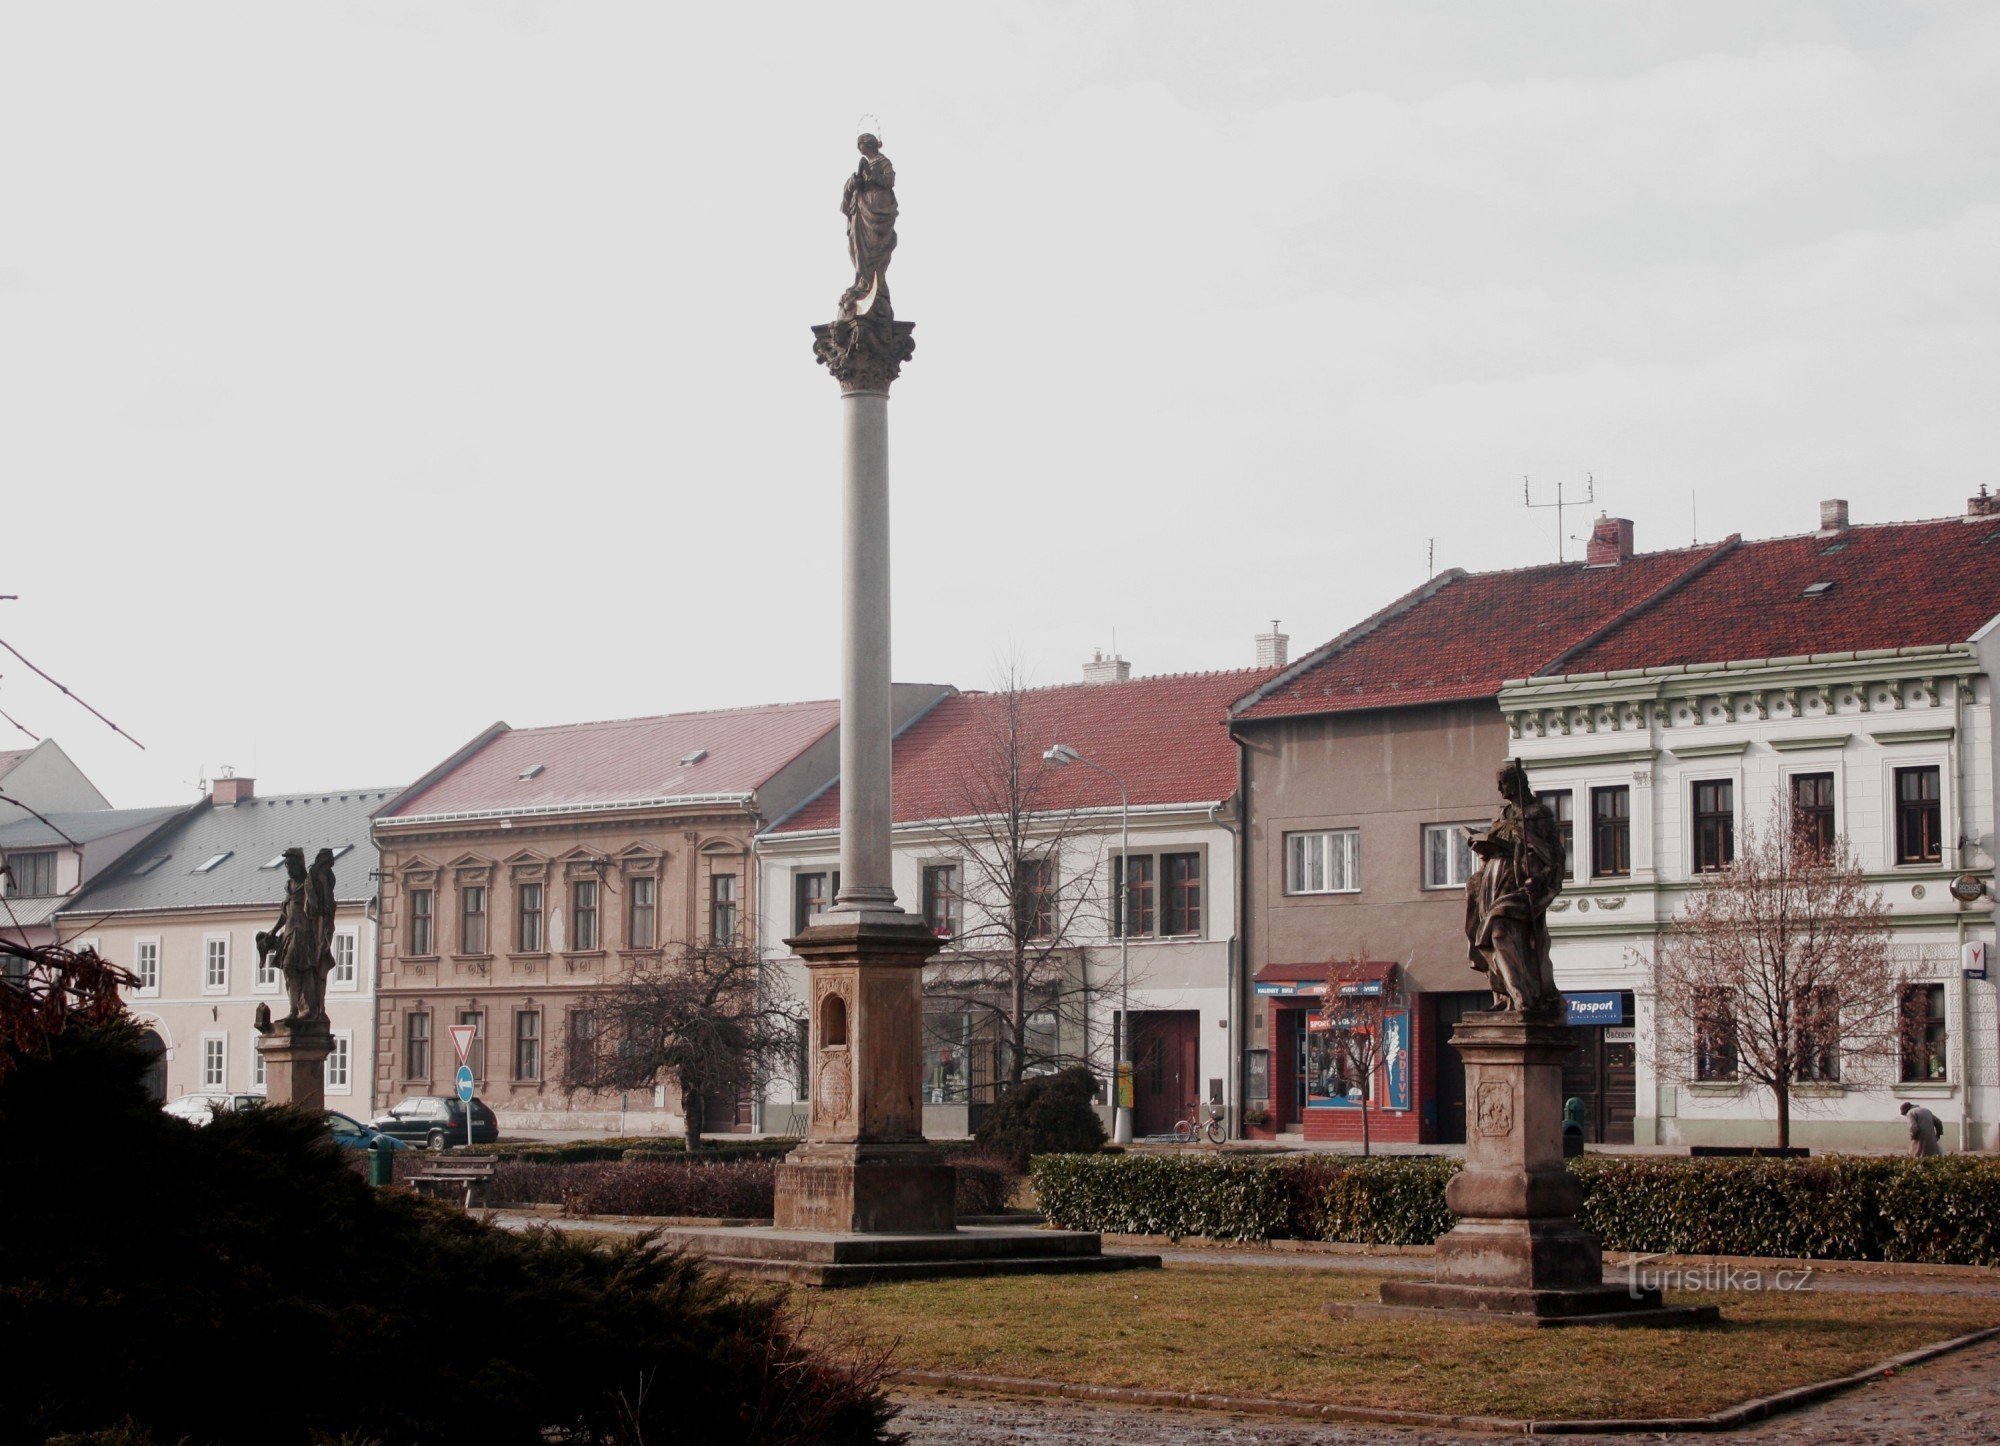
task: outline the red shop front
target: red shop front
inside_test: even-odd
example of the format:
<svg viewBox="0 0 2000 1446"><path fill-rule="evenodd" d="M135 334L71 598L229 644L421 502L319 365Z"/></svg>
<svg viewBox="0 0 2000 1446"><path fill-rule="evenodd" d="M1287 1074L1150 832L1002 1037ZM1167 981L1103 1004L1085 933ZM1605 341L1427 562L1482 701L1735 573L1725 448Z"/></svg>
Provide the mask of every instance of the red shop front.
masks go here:
<svg viewBox="0 0 2000 1446"><path fill-rule="evenodd" d="M1393 962L1372 961L1360 969L1327 964L1266 965L1254 977L1255 1007L1262 1013L1267 1049L1252 1052L1247 1099L1252 1119L1261 1107L1265 1123L1245 1127L1251 1137L1358 1143L1362 1137L1360 1089L1333 1046L1327 1011L1330 973L1343 973L1347 992L1382 996L1388 1007L1380 1017L1373 1085L1368 1094L1368 1133L1375 1142L1418 1143L1432 1140L1429 1063L1435 1029L1426 1028L1425 996L1405 992L1400 971Z"/></svg>

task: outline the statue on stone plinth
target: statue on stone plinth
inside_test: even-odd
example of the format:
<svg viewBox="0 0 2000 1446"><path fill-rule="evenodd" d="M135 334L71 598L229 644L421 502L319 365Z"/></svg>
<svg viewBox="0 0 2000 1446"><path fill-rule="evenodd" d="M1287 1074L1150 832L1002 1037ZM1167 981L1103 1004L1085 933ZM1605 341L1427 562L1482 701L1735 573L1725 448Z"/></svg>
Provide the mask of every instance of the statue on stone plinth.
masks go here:
<svg viewBox="0 0 2000 1446"><path fill-rule="evenodd" d="M911 323L895 321L886 275L897 241L895 226L898 214L894 166L881 151L878 137L864 133L856 141L862 158L845 183L840 209L847 220L848 248L855 280L841 295L834 321L814 328L816 359L826 366L847 391L885 390L914 352Z"/></svg>
<svg viewBox="0 0 2000 1446"><path fill-rule="evenodd" d="M1553 976L1546 912L1563 886L1564 849L1553 813L1535 798L1524 766L1516 758L1501 768L1496 781L1505 803L1489 828L1467 834L1478 865L1466 885L1466 926L1471 967L1486 972L1497 1010L1552 1017L1561 1000Z"/></svg>
<svg viewBox="0 0 2000 1446"><path fill-rule="evenodd" d="M283 1024L326 1024L329 1018L325 1008L326 981L333 968L332 944L336 906L332 851L322 847L308 871L302 848L292 847L282 853L288 878L279 916L272 929L255 935L260 968L275 954L287 987L290 1011ZM259 1018L259 1031L266 1031L267 1012Z"/></svg>

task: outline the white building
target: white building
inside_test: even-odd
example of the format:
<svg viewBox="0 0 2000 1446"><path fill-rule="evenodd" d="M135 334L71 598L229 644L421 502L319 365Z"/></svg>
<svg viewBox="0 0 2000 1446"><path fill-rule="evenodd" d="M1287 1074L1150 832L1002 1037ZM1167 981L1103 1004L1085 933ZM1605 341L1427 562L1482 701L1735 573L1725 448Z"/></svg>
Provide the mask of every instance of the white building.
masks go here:
<svg viewBox="0 0 2000 1446"><path fill-rule="evenodd" d="M1661 1064L1651 971L1663 927L1701 875L1731 858L1737 827L1793 815L1846 840L1889 911L1892 957L1915 1009L1934 1019L1927 1050L1905 1052L1900 1067L1843 1070L1838 1081L1794 1087L1792 1142L1817 1148L1897 1147L1908 1140L1898 1105L1916 1098L1940 1116L1951 1148L1993 1148L2000 1111L2000 1049L1994 991L1975 946L1994 942L1995 740L1991 717L2000 581L2000 519L1982 496L1963 519L1850 528L1844 503L1826 504L1820 531L1798 537L1724 545L1711 563L1557 661L1544 675L1507 684L1500 705L1537 791L1568 823L1572 879L1549 917L1558 985L1619 1021L1586 1028L1599 1070L1634 1072L1638 1144L1770 1144L1776 1107L1766 1089Z"/></svg>

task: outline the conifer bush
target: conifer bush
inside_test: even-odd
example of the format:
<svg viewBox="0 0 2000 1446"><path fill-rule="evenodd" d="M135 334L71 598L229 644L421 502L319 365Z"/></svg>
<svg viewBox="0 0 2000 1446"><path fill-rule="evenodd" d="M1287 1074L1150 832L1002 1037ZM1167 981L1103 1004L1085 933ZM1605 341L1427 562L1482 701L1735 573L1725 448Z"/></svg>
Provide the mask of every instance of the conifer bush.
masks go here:
<svg viewBox="0 0 2000 1446"><path fill-rule="evenodd" d="M1015 1171L1025 1173L1034 1155L1094 1151L1105 1145L1106 1135L1093 1105L1095 1080L1088 1070L1079 1066L1022 1081L1007 1092L985 1112L974 1132L978 1153L1008 1163Z"/></svg>

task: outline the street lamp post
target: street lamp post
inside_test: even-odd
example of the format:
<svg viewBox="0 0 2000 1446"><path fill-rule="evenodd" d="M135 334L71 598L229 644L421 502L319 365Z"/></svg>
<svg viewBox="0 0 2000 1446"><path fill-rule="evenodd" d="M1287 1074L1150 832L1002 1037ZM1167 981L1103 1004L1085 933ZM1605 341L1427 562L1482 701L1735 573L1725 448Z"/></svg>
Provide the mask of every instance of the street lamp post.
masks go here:
<svg viewBox="0 0 2000 1446"><path fill-rule="evenodd" d="M1129 875L1129 795L1125 782L1117 773L1086 757L1067 744L1057 743L1044 751L1044 762L1059 768L1076 762L1105 775L1119 787L1121 802L1121 846L1115 895L1120 958L1120 1002L1112 1083L1114 1110L1113 1142L1124 1146L1133 1140L1132 1114L1121 1093L1121 1073L1129 1080L1130 1069L1129 928L1126 900Z"/></svg>

